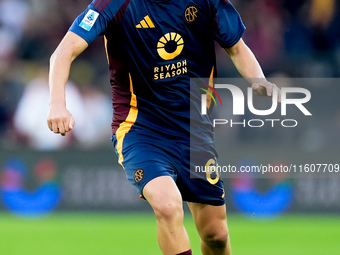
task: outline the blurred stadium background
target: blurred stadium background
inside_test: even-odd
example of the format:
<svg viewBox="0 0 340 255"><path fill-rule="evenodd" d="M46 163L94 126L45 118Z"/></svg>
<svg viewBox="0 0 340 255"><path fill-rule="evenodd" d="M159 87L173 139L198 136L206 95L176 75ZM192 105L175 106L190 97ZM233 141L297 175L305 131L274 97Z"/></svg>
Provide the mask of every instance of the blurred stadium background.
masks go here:
<svg viewBox="0 0 340 255"><path fill-rule="evenodd" d="M117 163L110 139L110 123L111 115L110 88L106 60L102 38L98 38L91 46L73 65L68 86L68 107L74 115L76 122L75 130L66 137L55 136L48 130L45 119L48 109L48 59L77 15L85 9L89 2L77 0L0 0L0 210L0 254L22 255L63 254L160 254L156 241L155 220L147 203L139 199L136 192L125 179L125 174ZM291 78L307 78L316 81L310 88L314 99L308 104L315 118L303 120L302 124L293 130L265 128L257 130L242 128L223 130L223 138L217 145L221 162L230 163L235 165L265 163L282 164L299 163L339 163L340 147L340 106L338 98L340 91L338 78L340 73L340 2L335 0L233 0L234 4L240 13L247 28L244 38L259 60L266 75L272 80L284 83ZM225 180L227 197L229 225L234 254L340 254L340 178L274 179ZM219 76L224 77L240 77L223 50L217 49ZM190 215L186 215L185 223L192 241L194 254L199 254L199 239Z"/></svg>

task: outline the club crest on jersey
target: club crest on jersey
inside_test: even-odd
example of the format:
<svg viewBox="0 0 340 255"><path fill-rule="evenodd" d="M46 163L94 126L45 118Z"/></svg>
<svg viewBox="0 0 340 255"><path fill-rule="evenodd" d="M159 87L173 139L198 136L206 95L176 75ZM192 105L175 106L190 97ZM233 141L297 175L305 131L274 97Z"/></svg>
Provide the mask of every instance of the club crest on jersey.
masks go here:
<svg viewBox="0 0 340 255"><path fill-rule="evenodd" d="M134 174L134 179L136 183L138 183L142 181L144 177L145 174L143 169L137 169Z"/></svg>
<svg viewBox="0 0 340 255"><path fill-rule="evenodd" d="M193 22L197 19L198 15L198 8L194 5L190 5L185 9L184 16L185 20L187 23L191 23Z"/></svg>
<svg viewBox="0 0 340 255"><path fill-rule="evenodd" d="M91 10L89 10L79 25L79 26L89 32L95 23L99 15L99 13L95 11Z"/></svg>

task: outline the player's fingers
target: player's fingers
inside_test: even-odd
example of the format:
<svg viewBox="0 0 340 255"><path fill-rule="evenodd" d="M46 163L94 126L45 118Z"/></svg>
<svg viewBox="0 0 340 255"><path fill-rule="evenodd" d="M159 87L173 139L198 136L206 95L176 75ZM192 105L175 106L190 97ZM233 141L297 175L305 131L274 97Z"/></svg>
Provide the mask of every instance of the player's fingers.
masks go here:
<svg viewBox="0 0 340 255"><path fill-rule="evenodd" d="M275 86L275 85L271 83L267 83L266 86L267 84L266 88L267 92L267 96L270 97L271 97L273 93L273 89Z"/></svg>
<svg viewBox="0 0 340 255"><path fill-rule="evenodd" d="M266 92L266 88L264 86L257 83L253 83L255 84L252 84L252 87L256 94L260 96L262 96L266 95L265 90Z"/></svg>
<svg viewBox="0 0 340 255"><path fill-rule="evenodd" d="M50 130L53 131L52 123L53 122L48 119L47 122L47 124Z"/></svg>
<svg viewBox="0 0 340 255"><path fill-rule="evenodd" d="M69 130L68 131L68 127L67 123L64 122L62 125L63 127L63 129L59 128L59 131L62 136L66 136L66 135Z"/></svg>
<svg viewBox="0 0 340 255"><path fill-rule="evenodd" d="M272 84L271 88L272 92L272 96L277 95L277 99L280 104L281 102L281 90L275 85L277 84Z"/></svg>
<svg viewBox="0 0 340 255"><path fill-rule="evenodd" d="M64 128L63 130L59 128L59 130L62 136L66 136L67 132L71 131L72 130L74 125L75 125L75 122L72 116L71 116L69 120L68 121L63 123Z"/></svg>
<svg viewBox="0 0 340 255"><path fill-rule="evenodd" d="M252 87L254 91L257 91L259 89L260 85L256 83L252 84Z"/></svg>
<svg viewBox="0 0 340 255"><path fill-rule="evenodd" d="M55 134L59 133L59 130L57 122L53 121L51 125L52 125L52 130Z"/></svg>
<svg viewBox="0 0 340 255"><path fill-rule="evenodd" d="M72 116L71 117L68 124L69 130L72 130L75 124L75 122Z"/></svg>
<svg viewBox="0 0 340 255"><path fill-rule="evenodd" d="M278 102L281 103L281 89L278 88Z"/></svg>
<svg viewBox="0 0 340 255"><path fill-rule="evenodd" d="M59 133L64 134L66 134L65 125L65 123L64 122L60 122L58 125L58 127Z"/></svg>
<svg viewBox="0 0 340 255"><path fill-rule="evenodd" d="M68 120L63 123L65 132L69 132L71 130L69 126L69 120Z"/></svg>
<svg viewBox="0 0 340 255"><path fill-rule="evenodd" d="M253 85L252 83L252 88L255 92L258 96L259 95L260 85L256 83L254 83Z"/></svg>

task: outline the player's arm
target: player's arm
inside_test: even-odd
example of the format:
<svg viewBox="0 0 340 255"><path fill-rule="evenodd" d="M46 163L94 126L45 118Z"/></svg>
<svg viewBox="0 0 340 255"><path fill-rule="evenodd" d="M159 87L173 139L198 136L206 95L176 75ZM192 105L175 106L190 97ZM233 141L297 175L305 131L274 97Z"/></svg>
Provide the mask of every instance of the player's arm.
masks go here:
<svg viewBox="0 0 340 255"><path fill-rule="evenodd" d="M88 47L88 43L83 38L72 32L68 32L52 55L50 59L49 86L50 88L50 107L47 119L48 125L51 131L64 135L71 130L72 130L75 123L71 113L66 108L65 88L69 75L71 64L76 57Z"/></svg>
<svg viewBox="0 0 340 255"><path fill-rule="evenodd" d="M276 85L267 81L261 67L253 53L249 48L244 42L241 38L235 45L229 48L225 48L225 50L228 54L239 72L252 86L257 95L263 96L267 96L271 97L273 92L273 88L277 86ZM278 90L278 96L279 102L281 98L280 94L280 90Z"/></svg>

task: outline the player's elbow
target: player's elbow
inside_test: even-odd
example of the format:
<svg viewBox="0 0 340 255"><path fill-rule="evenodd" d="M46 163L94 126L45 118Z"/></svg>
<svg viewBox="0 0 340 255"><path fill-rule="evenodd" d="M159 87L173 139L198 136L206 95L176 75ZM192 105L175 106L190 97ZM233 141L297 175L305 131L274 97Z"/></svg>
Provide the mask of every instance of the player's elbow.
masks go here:
<svg viewBox="0 0 340 255"><path fill-rule="evenodd" d="M55 50L50 57L49 63L50 61L50 66L52 66L55 61L57 53L56 52Z"/></svg>
<svg viewBox="0 0 340 255"><path fill-rule="evenodd" d="M64 65L70 65L73 60L73 55L71 51L58 47L52 54L50 58L50 66L59 65L62 63Z"/></svg>
<svg viewBox="0 0 340 255"><path fill-rule="evenodd" d="M59 60L64 59L65 59L65 52L62 52L64 51L59 48L61 47L58 47L52 54L50 58L50 66L52 66ZM62 60L64 61L66 60Z"/></svg>

